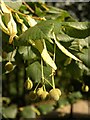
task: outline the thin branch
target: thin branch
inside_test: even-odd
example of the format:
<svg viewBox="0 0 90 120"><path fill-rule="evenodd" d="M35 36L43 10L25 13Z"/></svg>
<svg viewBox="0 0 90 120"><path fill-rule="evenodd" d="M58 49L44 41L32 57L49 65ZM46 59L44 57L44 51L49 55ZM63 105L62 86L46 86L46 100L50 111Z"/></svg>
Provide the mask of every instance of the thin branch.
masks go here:
<svg viewBox="0 0 90 120"><path fill-rule="evenodd" d="M23 2L24 5L33 13L34 13L34 10L25 2Z"/></svg>

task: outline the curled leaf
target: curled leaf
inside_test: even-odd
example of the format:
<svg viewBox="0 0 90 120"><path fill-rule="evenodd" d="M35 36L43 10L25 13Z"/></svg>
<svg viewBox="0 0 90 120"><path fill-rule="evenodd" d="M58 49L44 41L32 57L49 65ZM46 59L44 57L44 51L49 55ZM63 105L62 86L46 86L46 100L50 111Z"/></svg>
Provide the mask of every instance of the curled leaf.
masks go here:
<svg viewBox="0 0 90 120"><path fill-rule="evenodd" d="M57 69L57 68L54 62L48 53L45 43L46 42L42 42L42 40L37 40L35 41L29 40L29 43L33 45L33 46L37 48L41 55L41 56L45 62L49 65L55 70ZM44 41L44 40L43 39L43 41Z"/></svg>
<svg viewBox="0 0 90 120"><path fill-rule="evenodd" d="M1 0L1 8L4 13L10 13L12 12L8 9L3 1L4 0Z"/></svg>
<svg viewBox="0 0 90 120"><path fill-rule="evenodd" d="M10 20L7 25L8 29L10 33L9 32L10 36L9 43L11 44L13 40L14 36L15 37L17 33L17 27L16 23L13 18L12 14L10 12Z"/></svg>
<svg viewBox="0 0 90 120"><path fill-rule="evenodd" d="M41 53L41 55L44 61L48 64L55 70L57 69L57 68L54 61L52 59L48 53L45 43L45 41L43 39L44 44L44 48Z"/></svg>
<svg viewBox="0 0 90 120"><path fill-rule="evenodd" d="M6 7L5 3L1 0L1 8L4 14L5 24L6 24L8 31L8 33L10 35L9 42L11 44L13 40L13 38L16 36L17 33L17 25L16 25L16 22L14 20L12 14L9 8L9 9ZM2 24L3 25L3 24ZM4 27L4 26L3 27Z"/></svg>
<svg viewBox="0 0 90 120"><path fill-rule="evenodd" d="M71 58L77 61L81 62L81 60L80 60L71 53L63 46L55 39L54 39L56 44L61 51L66 55Z"/></svg>

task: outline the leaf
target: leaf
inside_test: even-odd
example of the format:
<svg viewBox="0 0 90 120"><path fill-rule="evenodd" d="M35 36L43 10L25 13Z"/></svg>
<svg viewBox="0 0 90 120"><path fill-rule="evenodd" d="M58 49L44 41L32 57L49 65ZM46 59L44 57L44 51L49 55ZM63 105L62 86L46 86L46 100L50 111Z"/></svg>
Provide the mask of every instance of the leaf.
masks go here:
<svg viewBox="0 0 90 120"><path fill-rule="evenodd" d="M48 64L55 70L57 69L57 68L54 62L51 58L46 49L44 48L41 54L42 57L44 61Z"/></svg>
<svg viewBox="0 0 90 120"><path fill-rule="evenodd" d="M0 29L7 34L9 34L8 27L7 29L3 22L2 19L1 13L0 15Z"/></svg>
<svg viewBox="0 0 90 120"><path fill-rule="evenodd" d="M43 41L41 40L36 40L35 42L33 41L34 46L33 44L33 46L37 48L39 51L41 55L41 56L45 62L51 66L55 71L57 68L54 61L52 59L48 53L44 39Z"/></svg>
<svg viewBox="0 0 90 120"><path fill-rule="evenodd" d="M29 77L36 82L40 82L41 78L41 67L40 63L36 61L36 62L33 63L26 68L26 72L28 77Z"/></svg>
<svg viewBox="0 0 90 120"><path fill-rule="evenodd" d="M76 92L71 93L68 97L69 102L72 103L73 103L78 99L82 98L82 94L78 91Z"/></svg>
<svg viewBox="0 0 90 120"><path fill-rule="evenodd" d="M71 58L77 61L81 62L81 60L80 60L72 54L65 48L63 48L65 47L61 45L58 41L54 39L56 44L61 51L66 55Z"/></svg>
<svg viewBox="0 0 90 120"><path fill-rule="evenodd" d="M69 35L70 37L74 37L74 38L81 38L82 39L82 38L86 38L86 37L90 36L90 23L89 22L88 23L86 22L86 24L81 22L76 22L74 23L72 22L72 24L70 23L68 24L68 22L67 23L63 23L64 29L63 30L65 34ZM72 26L69 25L71 24ZM74 25L72 25L73 23ZM76 23L76 26L75 26ZM79 26L80 23L80 26Z"/></svg>
<svg viewBox="0 0 90 120"><path fill-rule="evenodd" d="M71 64L69 64L66 68L66 72L67 70L69 74L70 72L71 78L78 80L79 80L79 79L83 74L83 69L79 67L78 63L73 61L72 60Z"/></svg>
<svg viewBox="0 0 90 120"><path fill-rule="evenodd" d="M90 28L90 23L88 22L66 22L65 25L66 25L79 30L84 30Z"/></svg>
<svg viewBox="0 0 90 120"><path fill-rule="evenodd" d="M80 51L82 52L83 48L88 48L89 46L87 37L86 39L74 39L74 41L72 42L70 47L69 47L71 50Z"/></svg>
<svg viewBox="0 0 90 120"><path fill-rule="evenodd" d="M7 56L6 61L15 61L15 58L14 58L16 54L17 49L16 51L16 49L14 50L13 51L8 53Z"/></svg>
<svg viewBox="0 0 90 120"><path fill-rule="evenodd" d="M64 107L64 106L69 104L69 102L67 98L65 97L66 98L61 98L57 101L58 103L58 107Z"/></svg>
<svg viewBox="0 0 90 120"><path fill-rule="evenodd" d="M27 21L30 26L31 27L35 26L37 23L31 16L27 15L26 17Z"/></svg>
<svg viewBox="0 0 90 120"><path fill-rule="evenodd" d="M25 118L36 118L36 114L34 110L33 111L34 107L35 106L27 106L23 107L23 108L21 112L22 117Z"/></svg>
<svg viewBox="0 0 90 120"><path fill-rule="evenodd" d="M88 49L84 49L83 48L82 53L78 53L77 55L83 62L86 66L90 68L90 56L89 58L90 50L90 46Z"/></svg>
<svg viewBox="0 0 90 120"><path fill-rule="evenodd" d="M20 54L23 54L23 59L26 60L31 60L36 58L36 54L32 51L31 46L20 46L18 50Z"/></svg>
<svg viewBox="0 0 90 120"><path fill-rule="evenodd" d="M4 106L2 109L3 116L6 118L16 118L17 112L17 106L16 105L12 105L6 108Z"/></svg>
<svg viewBox="0 0 90 120"><path fill-rule="evenodd" d="M16 12L15 15L17 22L21 24L22 26L22 32L24 32L28 29L26 25L23 23L23 18L22 20Z"/></svg>
<svg viewBox="0 0 90 120"><path fill-rule="evenodd" d="M12 12L8 9L3 1L4 0L1 0L1 8L4 13L10 13Z"/></svg>
<svg viewBox="0 0 90 120"><path fill-rule="evenodd" d="M67 42L75 40L74 39L74 38L69 36L66 34L60 34L56 35L57 40L60 41Z"/></svg>
<svg viewBox="0 0 90 120"><path fill-rule="evenodd" d="M48 64L47 66L43 66L44 71L44 75L45 79L49 80L50 81L51 80L51 76L50 75L52 74L51 71L52 73L51 68Z"/></svg>
<svg viewBox="0 0 90 120"><path fill-rule="evenodd" d="M65 22L64 21L68 22L68 21L72 22L76 21L76 20L72 18L68 12L59 8L54 7L50 6L48 6L49 10L45 11L46 13L46 15L44 15L46 19L47 17L48 21L49 19L52 20L50 19L55 20L58 18L59 18L61 22Z"/></svg>
<svg viewBox="0 0 90 120"><path fill-rule="evenodd" d="M33 63L26 68L26 72L27 76L31 78L33 80L35 81L33 82L40 82L41 78L41 74L42 74L41 70L41 66L39 62L37 61ZM44 75L45 79L51 80L50 73L51 75L51 68L48 64L47 66L43 66L44 71Z"/></svg>
<svg viewBox="0 0 90 120"><path fill-rule="evenodd" d="M23 46L31 40L35 41L36 40L49 39L51 39L49 37L51 32L53 28L53 23L48 22L44 21L43 21L39 23L33 27L32 27L27 30L22 34L19 36L17 43L19 45L23 45Z"/></svg>
<svg viewBox="0 0 90 120"><path fill-rule="evenodd" d="M1 8L4 13L4 17L5 23L8 29L10 37L9 40L10 45L11 44L13 40L14 36L15 37L17 33L17 27L16 23L13 18L11 11L7 8L3 1L1 0Z"/></svg>
<svg viewBox="0 0 90 120"><path fill-rule="evenodd" d="M51 104L45 103L47 104L42 104L38 106L38 108L43 115L45 115L53 110L54 108L53 104Z"/></svg>
<svg viewBox="0 0 90 120"><path fill-rule="evenodd" d="M13 9L18 10L22 4L22 0L20 0L16 1L18 0L14 1L8 0L8 3L6 0L5 4L9 6L9 7Z"/></svg>
<svg viewBox="0 0 90 120"><path fill-rule="evenodd" d="M7 22L7 27L9 31L10 38L9 39L9 43L11 44L13 40L14 36L15 37L17 33L17 27L16 23L13 18L12 14L10 14L10 19L8 23Z"/></svg>

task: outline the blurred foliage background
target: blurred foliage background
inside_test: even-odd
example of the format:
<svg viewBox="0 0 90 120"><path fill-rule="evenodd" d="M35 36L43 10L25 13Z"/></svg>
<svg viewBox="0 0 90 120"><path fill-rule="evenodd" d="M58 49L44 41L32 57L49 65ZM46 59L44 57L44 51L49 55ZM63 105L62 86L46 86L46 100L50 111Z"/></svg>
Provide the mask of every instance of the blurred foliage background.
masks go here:
<svg viewBox="0 0 90 120"><path fill-rule="evenodd" d="M72 2L66 1L68 2L56 2L50 3L52 2L47 2L48 5L50 5L63 9L68 11L74 18L79 19L77 20L81 22L86 21L90 21L89 10L90 12L90 2L84 2L86 1L82 2Z"/></svg>

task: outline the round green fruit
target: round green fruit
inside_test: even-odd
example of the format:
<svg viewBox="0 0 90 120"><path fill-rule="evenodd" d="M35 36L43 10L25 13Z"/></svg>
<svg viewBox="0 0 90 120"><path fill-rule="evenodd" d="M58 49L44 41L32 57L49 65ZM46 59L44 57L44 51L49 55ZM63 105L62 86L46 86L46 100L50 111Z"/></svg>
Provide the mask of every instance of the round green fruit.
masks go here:
<svg viewBox="0 0 90 120"><path fill-rule="evenodd" d="M53 100L58 101L61 95L61 91L57 88L53 89L51 89L49 93L50 96Z"/></svg>
<svg viewBox="0 0 90 120"><path fill-rule="evenodd" d="M34 91L30 91L29 96L30 100L32 100L32 101L37 99L37 95Z"/></svg>
<svg viewBox="0 0 90 120"><path fill-rule="evenodd" d="M47 97L49 93L47 91L43 91L41 95L40 96L42 100L45 100Z"/></svg>
<svg viewBox="0 0 90 120"><path fill-rule="evenodd" d="M40 96L41 96L41 95L43 92L43 87L39 88L37 90L37 95Z"/></svg>
<svg viewBox="0 0 90 120"><path fill-rule="evenodd" d="M33 86L33 82L28 78L25 83L25 87L27 90L31 90Z"/></svg>
<svg viewBox="0 0 90 120"><path fill-rule="evenodd" d="M12 71L13 69L13 65L10 61L6 63L5 66L6 71Z"/></svg>
<svg viewBox="0 0 90 120"><path fill-rule="evenodd" d="M89 86L87 85L82 85L82 91L84 92L88 92L89 90Z"/></svg>
<svg viewBox="0 0 90 120"><path fill-rule="evenodd" d="M61 96L61 92L60 89L56 88L55 89L57 92L59 96Z"/></svg>

